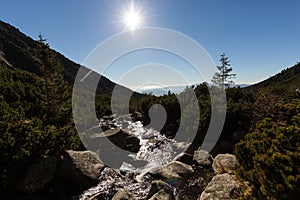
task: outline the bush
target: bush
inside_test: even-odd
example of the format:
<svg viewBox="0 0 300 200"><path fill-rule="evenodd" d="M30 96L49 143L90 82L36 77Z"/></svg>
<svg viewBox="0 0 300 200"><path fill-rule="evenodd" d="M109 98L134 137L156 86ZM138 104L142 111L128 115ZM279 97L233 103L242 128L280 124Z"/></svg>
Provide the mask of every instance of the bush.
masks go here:
<svg viewBox="0 0 300 200"><path fill-rule="evenodd" d="M17 123L11 123L6 126L0 125L1 129L0 142L0 152L2 152L1 156L0 165L1 176L0 183L1 187L6 187L13 184L15 178L19 177L27 166L37 161L38 160L51 155L56 155L65 149L78 149L82 146L79 138L72 126L65 126L61 128L56 128L53 126L49 126L43 127L43 123L39 118L34 118L30 120L24 120Z"/></svg>
<svg viewBox="0 0 300 200"><path fill-rule="evenodd" d="M56 124L46 125L42 120L45 109L40 99L42 90L40 88L40 79L34 75L26 72L10 70L0 65L0 150L1 154L0 161L0 189L6 189L14 183L15 179L20 177L27 166L45 157L58 154L65 149L71 149L75 150L83 148L83 147L72 123L67 123L71 117L69 113L65 113L66 117L64 121L61 121L60 127Z"/></svg>
<svg viewBox="0 0 300 200"><path fill-rule="evenodd" d="M241 177L251 182L261 193L266 199L297 199L297 197L300 193L300 113L300 100L294 100L291 102L277 106L273 115L260 121L253 132L246 135L245 139L236 145L235 154L240 164L240 167L238 173Z"/></svg>

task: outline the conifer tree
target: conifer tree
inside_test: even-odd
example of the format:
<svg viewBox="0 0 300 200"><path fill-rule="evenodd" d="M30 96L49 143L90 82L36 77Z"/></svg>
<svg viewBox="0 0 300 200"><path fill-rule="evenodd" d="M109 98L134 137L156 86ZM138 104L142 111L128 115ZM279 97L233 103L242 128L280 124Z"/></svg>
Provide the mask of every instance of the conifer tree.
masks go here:
<svg viewBox="0 0 300 200"><path fill-rule="evenodd" d="M40 68L40 72L42 76L43 82L42 90L43 96L42 100L45 106L45 112L43 118L45 124L54 124L52 125L62 124L61 120L65 120L66 114L69 108L70 102L70 91L63 77L63 67L61 63L56 59L54 52L50 49L49 45L41 34L39 35L37 55Z"/></svg>
<svg viewBox="0 0 300 200"><path fill-rule="evenodd" d="M230 80L236 77L236 74L233 74L231 73L233 69L230 66L230 62L228 58L229 57L226 57L224 53L220 55L222 56L221 57L219 61L221 62L221 65L216 67L218 68L218 72L215 73L212 79L212 82L218 86L223 87L228 87L232 84L234 84L234 81Z"/></svg>

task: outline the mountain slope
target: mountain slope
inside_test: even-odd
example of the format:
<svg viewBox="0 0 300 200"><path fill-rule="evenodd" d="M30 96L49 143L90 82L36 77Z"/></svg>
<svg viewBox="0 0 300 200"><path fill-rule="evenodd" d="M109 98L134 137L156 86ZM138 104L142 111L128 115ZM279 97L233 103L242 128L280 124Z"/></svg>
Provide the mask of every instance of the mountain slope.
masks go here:
<svg viewBox="0 0 300 200"><path fill-rule="evenodd" d="M16 28L0 20L0 61L11 68L14 69L24 70L35 74L40 76L39 72L39 68L36 56L37 41L35 41L31 38L22 33ZM64 68L64 75L65 79L71 84L73 84L78 70L80 67L80 65L68 59L61 54L53 50L57 58L62 64ZM111 94L116 84L111 81L107 78L102 75L98 85L97 94ZM122 90L126 91L126 93L131 93L132 91L125 87L121 86ZM137 97L142 96L135 92L132 96Z"/></svg>
<svg viewBox="0 0 300 200"><path fill-rule="evenodd" d="M85 149L76 131L72 113L73 109L71 101L72 88L78 69L81 67L57 52L53 51L55 56L64 68L64 81L59 82L60 86L52 84L51 87L46 88L45 79L42 78L39 67L37 56L37 48L38 42L25 35L15 28L6 23L0 21L0 150L1 154L0 165L0 195L3 189L9 190L13 189L16 184L24 174L24 170L32 164L47 157L55 156L68 149L79 150ZM111 114L111 95L117 85L108 79L102 76L98 84L97 93L95 99L96 113L98 117ZM125 87L119 86L118 100L121 101L125 94L132 94L132 91ZM84 116L84 121L79 121L85 125L95 119L84 111L80 113ZM85 106L85 99L83 98L79 101ZM91 76L100 76L95 71ZM139 93L133 93L135 97L141 96ZM135 102L137 98L132 98ZM84 70L89 71L86 67Z"/></svg>
<svg viewBox="0 0 300 200"><path fill-rule="evenodd" d="M250 86L245 89L249 90L257 91L260 90L282 90L289 93L293 93L297 90L296 89L300 88L300 63L298 63L292 67L283 70L279 73L271 77L270 78L256 84Z"/></svg>

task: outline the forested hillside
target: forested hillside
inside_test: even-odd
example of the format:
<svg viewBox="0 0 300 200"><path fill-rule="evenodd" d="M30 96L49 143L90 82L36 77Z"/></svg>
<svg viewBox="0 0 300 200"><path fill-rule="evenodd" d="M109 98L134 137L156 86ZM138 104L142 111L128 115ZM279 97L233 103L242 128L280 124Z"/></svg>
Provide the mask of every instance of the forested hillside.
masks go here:
<svg viewBox="0 0 300 200"><path fill-rule="evenodd" d="M75 129L72 117L72 106L71 101L72 89L75 78L80 65L76 64L50 48L45 39L40 38L40 41L35 41L22 33L17 29L4 22L0 21L0 121L0 148L1 156L0 167L1 175L0 186L5 188L14 183L15 179L19 177L22 172L22 169L38 160L51 155L57 155L68 148L73 150L84 149ZM110 101L111 94L116 84L102 75L97 87L96 101L96 112L98 117L111 114ZM133 93L133 99L141 97L141 95L137 93ZM119 86L124 92L132 92L125 87Z"/></svg>
<svg viewBox="0 0 300 200"><path fill-rule="evenodd" d="M292 94L296 92L296 90L300 88L300 62L298 62L298 63L291 67L283 69L281 72L263 81L248 87L247 86L247 90L259 91L260 90L277 92L281 92L282 94L286 93L287 94Z"/></svg>
<svg viewBox="0 0 300 200"><path fill-rule="evenodd" d="M41 79L34 74L28 72L12 70L1 64L0 69L1 74L0 79L0 133L0 146L1 158L0 162L1 178L1 188L9 186L13 183L15 179L21 175L23 169L30 164L42 158L60 153L63 149L82 149L81 143L71 120L71 105L66 105L64 115L60 119L59 123L49 123L45 118L47 111L45 104L45 93L43 93L43 84Z"/></svg>

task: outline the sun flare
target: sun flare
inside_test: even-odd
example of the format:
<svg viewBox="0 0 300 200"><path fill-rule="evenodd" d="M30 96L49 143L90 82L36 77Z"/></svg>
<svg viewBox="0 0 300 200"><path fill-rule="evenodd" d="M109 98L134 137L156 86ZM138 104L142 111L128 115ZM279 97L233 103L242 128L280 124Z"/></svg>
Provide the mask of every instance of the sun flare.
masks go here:
<svg viewBox="0 0 300 200"><path fill-rule="evenodd" d="M126 25L130 30L134 30L138 28L139 27L141 22L141 18L138 13L134 12L135 11L131 11L127 13L126 14L124 17L124 21Z"/></svg>
<svg viewBox="0 0 300 200"><path fill-rule="evenodd" d="M123 11L123 17L122 21L124 24L127 30L131 30L132 31L142 27L143 17L139 10L134 6L133 2L131 2L130 7Z"/></svg>

